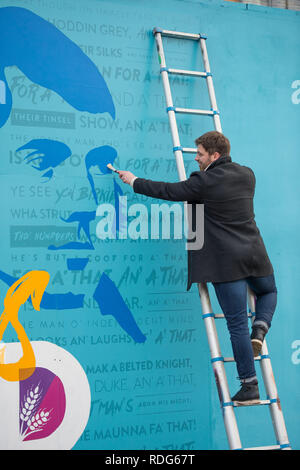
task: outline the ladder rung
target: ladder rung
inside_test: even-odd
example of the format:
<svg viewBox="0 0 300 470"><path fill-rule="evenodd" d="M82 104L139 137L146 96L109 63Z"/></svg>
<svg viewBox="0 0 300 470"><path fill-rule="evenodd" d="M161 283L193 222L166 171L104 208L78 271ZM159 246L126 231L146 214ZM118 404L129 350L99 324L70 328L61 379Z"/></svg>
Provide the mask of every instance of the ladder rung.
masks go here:
<svg viewBox="0 0 300 470"><path fill-rule="evenodd" d="M176 31L160 29L161 28L154 28L153 33L154 34L159 33L163 36L167 37L171 37L175 38L184 39L198 40L202 38L205 39L206 39L206 37L201 35L202 34L194 34Z"/></svg>
<svg viewBox="0 0 300 470"><path fill-rule="evenodd" d="M223 362L235 362L235 359L232 357L224 357L223 360ZM260 361L261 360L261 356L258 356L254 357L255 362L256 361Z"/></svg>
<svg viewBox="0 0 300 470"><path fill-rule="evenodd" d="M225 362L235 362L235 359L232 357L224 357L223 360Z"/></svg>
<svg viewBox="0 0 300 470"><path fill-rule="evenodd" d="M178 69L168 68L166 71L171 74L185 75L187 76L200 77L207 78L207 76L211 76L211 74L210 73L197 71L187 70Z"/></svg>
<svg viewBox="0 0 300 470"><path fill-rule="evenodd" d="M184 148L183 146L182 151L184 153L197 153L197 148Z"/></svg>
<svg viewBox="0 0 300 470"><path fill-rule="evenodd" d="M280 450L283 448L279 445L273 445L269 446L264 446L248 448L244 448L243 450Z"/></svg>
<svg viewBox="0 0 300 470"><path fill-rule="evenodd" d="M269 400L259 400L259 401L247 404L238 403L234 401L232 402L234 407L238 407L253 406L269 405L273 402Z"/></svg>
<svg viewBox="0 0 300 470"><path fill-rule="evenodd" d="M217 113L217 111L209 110L192 109L188 108L179 108L175 107L174 110L175 112L180 113L189 114L208 115L212 115L212 116Z"/></svg>
<svg viewBox="0 0 300 470"><path fill-rule="evenodd" d="M221 319L225 318L224 314L215 314L214 317L216 319ZM248 313L248 317L251 318L254 316L250 313Z"/></svg>

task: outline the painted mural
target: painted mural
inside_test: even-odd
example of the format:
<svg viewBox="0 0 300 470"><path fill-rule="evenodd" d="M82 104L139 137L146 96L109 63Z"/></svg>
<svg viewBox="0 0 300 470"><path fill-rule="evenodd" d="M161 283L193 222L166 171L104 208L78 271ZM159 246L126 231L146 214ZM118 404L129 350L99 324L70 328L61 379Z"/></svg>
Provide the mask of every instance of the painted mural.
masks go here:
<svg viewBox="0 0 300 470"><path fill-rule="evenodd" d="M11 90L5 76L5 67L14 65L33 83L55 93L77 110L95 114L108 113L115 119L115 109L112 97L105 81L96 66L78 46L52 24L25 8L19 7L5 7L0 9L1 43L10 45L1 57L1 80L4 85L4 98L0 108L0 122L2 128L11 115L13 103ZM4 271L0 271L0 279L10 287L4 300L4 311L0 319L0 341L9 321L14 329L22 347L23 355L16 363L6 363L6 346L2 350L2 357L0 367L0 377L7 381L20 382L20 428L19 435L23 443L40 439L44 439L56 430L64 419L67 398L61 379L50 370L35 366L37 361L26 333L18 318L18 311L30 296L30 302L35 310L45 309L60 310L83 308L85 296L84 291L78 294L70 292L55 293L46 291L50 276L46 271L30 271L19 279ZM107 167L107 163L114 163L118 152L111 146L106 145L93 148L85 155L85 176L90 186L96 210L71 212L67 218L60 217L61 221L67 224L77 224L77 237L59 245L49 244L46 249L55 251L62 250L72 250L72 255L66 259L66 268L72 271L83 271L89 262L87 257L74 257L74 250L84 252L95 250L90 233L90 223L95 219L98 200L91 167L96 168L101 176L113 173ZM98 304L100 314L112 316L124 331L136 342L143 342L147 339L138 326L131 312L113 281L104 271L99 277L93 296L94 301ZM51 139L33 139L16 149L16 153L26 153L22 157L25 164L40 172L42 180L47 183L54 177L56 168L72 155L71 149L62 141ZM118 183L112 179L116 208L119 209L118 198L123 193ZM83 429L73 416L75 426L80 429L79 437ZM79 241L82 233L87 241ZM12 439L13 446L17 445L17 440Z"/></svg>

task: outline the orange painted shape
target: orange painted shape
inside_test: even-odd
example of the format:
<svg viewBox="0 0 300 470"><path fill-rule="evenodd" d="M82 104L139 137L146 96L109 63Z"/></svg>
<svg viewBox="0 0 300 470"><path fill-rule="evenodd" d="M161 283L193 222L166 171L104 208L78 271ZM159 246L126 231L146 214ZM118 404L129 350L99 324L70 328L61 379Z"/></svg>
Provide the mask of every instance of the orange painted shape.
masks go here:
<svg viewBox="0 0 300 470"><path fill-rule="evenodd" d="M31 297L32 304L35 310L40 311L40 304L45 290L48 284L50 277L49 273L45 271L29 271L11 286L8 290L4 300L4 310L0 318L0 341L1 341L6 328L10 321L17 334L22 347L23 353L22 357L15 363L4 364L4 351L0 357L0 377L8 381L17 381L24 380L32 375L35 369L36 363L34 352L25 331L18 318L18 313L21 306Z"/></svg>

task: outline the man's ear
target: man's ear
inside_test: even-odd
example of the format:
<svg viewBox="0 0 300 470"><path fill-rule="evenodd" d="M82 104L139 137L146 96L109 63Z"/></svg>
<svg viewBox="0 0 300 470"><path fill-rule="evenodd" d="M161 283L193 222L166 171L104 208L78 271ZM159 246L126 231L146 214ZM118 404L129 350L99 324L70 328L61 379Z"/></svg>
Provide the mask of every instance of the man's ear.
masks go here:
<svg viewBox="0 0 300 470"><path fill-rule="evenodd" d="M214 152L213 156L213 160L216 160L221 156L219 152Z"/></svg>

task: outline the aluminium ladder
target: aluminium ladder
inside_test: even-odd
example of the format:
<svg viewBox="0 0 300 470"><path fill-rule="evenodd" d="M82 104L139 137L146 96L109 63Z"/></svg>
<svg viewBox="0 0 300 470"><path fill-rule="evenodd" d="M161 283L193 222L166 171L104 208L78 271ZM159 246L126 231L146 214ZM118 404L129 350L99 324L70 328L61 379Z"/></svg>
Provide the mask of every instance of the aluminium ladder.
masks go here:
<svg viewBox="0 0 300 470"><path fill-rule="evenodd" d="M193 34L154 28L153 32L156 42L161 74L173 144L173 149L180 181L186 180L185 168L183 158L183 153L198 153L196 148L181 147L176 118L176 113L203 115L213 117L215 130L222 132L220 117L217 105L212 76L206 46L206 36L199 34ZM275 381L270 358L265 340L262 347L261 355L254 359L259 361L268 400L260 400L259 405L268 405L277 442L276 445L247 448L242 447L234 409L239 406L244 406L231 401L224 363L234 362L234 358L224 358L221 353L215 322L216 319L224 318L224 314L213 314L208 289L206 283L199 283L198 288L201 301L202 315L205 325L211 357L211 362L214 373L223 415L224 423L230 450L267 450L278 449L291 450ZM174 74L205 78L211 106L211 110L191 109L174 107L172 97L169 79L169 74ZM190 40L200 42L200 45L205 72L167 68L163 46L162 37ZM249 312L248 317L254 320L255 314L255 295L248 287L248 300Z"/></svg>

